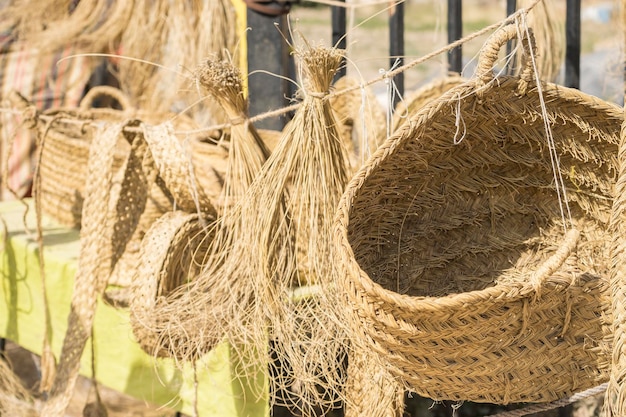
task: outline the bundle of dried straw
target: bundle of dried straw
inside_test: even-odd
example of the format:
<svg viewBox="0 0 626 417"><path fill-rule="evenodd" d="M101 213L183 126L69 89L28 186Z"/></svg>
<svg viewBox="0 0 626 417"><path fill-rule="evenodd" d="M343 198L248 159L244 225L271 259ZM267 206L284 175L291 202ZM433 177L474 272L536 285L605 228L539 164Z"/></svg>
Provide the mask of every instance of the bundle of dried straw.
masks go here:
<svg viewBox="0 0 626 417"><path fill-rule="evenodd" d="M304 100L293 120L285 130L279 143L250 186L246 194L221 219L204 260L204 271L194 282L157 301L154 314L167 320L161 322L162 344L173 350L172 355L182 359L196 359L223 338L242 349L242 353L257 363L270 363L270 354L267 350L268 338L273 340L275 348L272 374L276 377L275 383L282 386L298 384L301 388L297 396L285 398L272 397L273 402L285 402L308 411L320 406L331 406L335 401L328 388L343 384L343 376L336 365L344 354L345 338L331 322L332 318L321 309L323 293L314 290L326 285L331 276L330 229L334 211L347 180L348 161L327 96L333 77L341 61L342 52L336 49L308 46L295 51L301 63L300 71L303 81ZM314 289L301 286L312 281L319 283Z"/></svg>
<svg viewBox="0 0 626 417"><path fill-rule="evenodd" d="M233 206L243 197L269 155L269 151L252 124L248 123L248 102L244 94L241 72L229 60L213 57L205 60L196 70L197 83L217 100L233 123L228 144L228 161L219 202L220 218L204 219L204 223L196 217L172 215L154 225L142 247L145 259L141 259L131 301L131 316L135 334L146 351L161 356L173 356L177 358L188 358L188 351L205 352L212 348L219 339L220 335L195 339L198 347L191 350L183 346L186 340L198 336L195 328L186 335L178 335L165 331L170 325L170 316L159 313L156 298L165 299L171 304L177 296L175 290L192 280L203 263L208 262L204 257L213 247L213 252L233 246L231 229L235 227L239 219L231 213ZM212 254L220 265L227 252ZM192 262L182 262L182 258L194 260ZM194 248L185 248L185 241ZM194 358L202 353L190 353Z"/></svg>

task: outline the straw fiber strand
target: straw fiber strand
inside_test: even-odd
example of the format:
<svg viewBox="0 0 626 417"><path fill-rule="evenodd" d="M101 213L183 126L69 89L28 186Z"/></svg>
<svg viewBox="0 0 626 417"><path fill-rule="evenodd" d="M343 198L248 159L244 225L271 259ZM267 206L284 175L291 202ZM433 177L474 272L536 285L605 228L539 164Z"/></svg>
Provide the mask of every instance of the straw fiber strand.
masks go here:
<svg viewBox="0 0 626 417"><path fill-rule="evenodd" d="M359 90L354 90L348 93L333 97L330 101L337 120L337 125L340 135L354 166L358 166L371 155L385 138L386 134L386 117L382 107L373 93L364 87ZM333 89L339 91L359 86L357 79L345 76L334 82Z"/></svg>
<svg viewBox="0 0 626 417"><path fill-rule="evenodd" d="M452 88L462 84L468 80L456 74L451 74L444 78L437 79L421 87L408 95L402 100L398 102L394 111L393 126L393 131L398 130L404 123L410 115L414 114L427 104L432 101L440 97L446 92Z"/></svg>
<svg viewBox="0 0 626 417"><path fill-rule="evenodd" d="M337 275L349 308L344 312L358 346L376 351L391 374L404 380L408 388L430 398L498 403L551 401L597 385L608 379L611 313L608 304L610 234L608 226L617 172L617 141L623 116L620 108L577 91L546 83L540 85L546 109L542 112L538 87L530 77L500 77L495 81L491 71L492 53L519 31L511 25L495 35L482 53L476 78L451 90L412 115L401 130L389 139L350 182L340 204L334 228L340 268ZM566 188L558 194L550 157L551 148L558 156L558 171ZM544 116L555 143L547 144Z"/></svg>

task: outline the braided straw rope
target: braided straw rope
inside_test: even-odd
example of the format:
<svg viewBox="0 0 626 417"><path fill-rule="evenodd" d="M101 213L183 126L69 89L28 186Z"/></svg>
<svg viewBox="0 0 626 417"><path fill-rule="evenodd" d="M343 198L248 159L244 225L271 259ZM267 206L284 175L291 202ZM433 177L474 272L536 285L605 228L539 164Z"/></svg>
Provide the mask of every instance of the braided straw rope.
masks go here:
<svg viewBox="0 0 626 417"><path fill-rule="evenodd" d="M609 220L616 176L618 131L624 116L618 107L573 90L546 83L537 84L533 78L527 29L510 25L495 33L482 51L476 78L452 90L414 114L401 130L385 142L349 184L334 219L339 283L347 305L343 320L350 325L354 343L379 354L383 365L420 395L435 399L466 400L495 403L548 402L600 384L609 377L610 313L607 290L609 269ZM528 56L522 76L493 78L492 68L500 46L522 33ZM558 157L554 170L550 155ZM564 234L564 219L571 230Z"/></svg>
<svg viewBox="0 0 626 417"><path fill-rule="evenodd" d="M83 214L83 222L81 230L81 247L78 268L75 280L68 325L59 362L58 371L48 399L43 407L42 414L48 417L59 417L63 416L72 395L78 374L81 354L91 333L97 298L106 287L112 253L108 249L112 241L112 229L108 213L103 207L109 207L111 203L111 194L110 185L113 179L112 164L118 137L121 133L124 123L115 123L103 128L94 137L90 152L86 194L88 198L84 201Z"/></svg>
<svg viewBox="0 0 626 417"><path fill-rule="evenodd" d="M122 255L127 243L134 235L145 209L150 185L159 183L180 208L211 214L215 213L214 207L202 191L195 186L194 171L177 138L170 134L171 123L150 127L144 126L145 135L133 133L127 138L131 143L131 150L123 170L115 176L113 164L117 142L127 122L102 124L99 131L94 134L90 149L86 187L82 214L81 249L70 314L57 374L48 400L43 407L44 415L52 417L61 416L68 405L78 373L80 357L91 330L98 296L102 294L112 272L112 268Z"/></svg>
<svg viewBox="0 0 626 417"><path fill-rule="evenodd" d="M349 357L348 372L348 378L345 397L345 417L402 417L404 409L404 389L403 384L392 376L377 362L376 357L369 352L353 351Z"/></svg>

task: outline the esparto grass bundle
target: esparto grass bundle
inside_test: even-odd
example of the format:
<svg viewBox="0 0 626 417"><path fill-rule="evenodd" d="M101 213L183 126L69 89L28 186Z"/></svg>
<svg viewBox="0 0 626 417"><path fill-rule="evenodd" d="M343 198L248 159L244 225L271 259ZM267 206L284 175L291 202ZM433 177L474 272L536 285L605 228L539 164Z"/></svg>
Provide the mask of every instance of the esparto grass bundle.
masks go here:
<svg viewBox="0 0 626 417"><path fill-rule="evenodd" d="M191 357L195 359L203 352L210 350L222 336L220 331L212 330L206 338L202 328L195 325L193 320L178 323L179 311L169 309L171 305L177 305L177 288L172 287L166 292L157 292L151 289L161 285L158 281L175 273L163 270L167 264L165 257L178 250L175 239L181 240L180 234L191 233L186 238L194 242L199 239L205 241L195 244L197 253L193 255L199 264L215 262L218 267L222 265L235 236L231 231L241 219L232 213L233 208L243 197L269 155L269 151L254 127L248 121L248 102L244 94L241 72L229 60L213 57L207 59L196 70L197 83L220 104L232 123L227 145L227 168L224 176L218 203L219 215L199 229L188 228L167 234L163 238L160 260L152 261L163 265L160 273L152 276L143 275L151 284L146 286L134 285L131 307L136 335L145 349L151 353L183 359ZM188 288L195 275L190 271L198 271L190 266L176 272L184 277L175 280L181 288ZM228 288L214 288L214 292L224 291L228 293ZM193 340L194 348L186 346L188 340ZM161 305L154 297L159 296ZM175 227L171 224L162 227Z"/></svg>
<svg viewBox="0 0 626 417"><path fill-rule="evenodd" d="M608 379L611 317L608 296L611 233L608 227L617 176L617 148L623 109L575 90L536 81L527 27L510 25L496 32L482 50L475 79L453 89L412 116L396 134L386 141L351 181L341 201L335 222L338 280L346 307L342 314L358 347L376 353L384 367L406 383L407 388L429 398L499 403L552 401L601 384ZM492 68L501 46L521 32L527 66L521 77L493 77Z"/></svg>
<svg viewBox="0 0 626 417"><path fill-rule="evenodd" d="M293 120L283 132L282 138L244 196L223 219L224 225L216 230L216 234L227 233L228 237L215 237L207 254L204 270L194 282L171 295L170 300L157 300L157 312L173 318L164 334L170 341L179 341L187 333L188 341L177 348L192 360L205 352L207 340L228 340L256 363L266 363L273 369L276 384L285 386L293 384L303 386L296 398L273 398L273 402L284 402L306 410L335 403L328 387L343 383L336 366L344 352L345 338L335 332L339 327L328 322L333 318L321 310L321 294L314 296L315 290L304 286L312 280L322 287L330 277L330 224L339 198L347 180L347 154L337 131L335 118L326 96L342 55L339 50L321 47L309 47L295 51L299 59L304 99ZM268 337L276 347L273 353L284 368L271 361L267 349Z"/></svg>

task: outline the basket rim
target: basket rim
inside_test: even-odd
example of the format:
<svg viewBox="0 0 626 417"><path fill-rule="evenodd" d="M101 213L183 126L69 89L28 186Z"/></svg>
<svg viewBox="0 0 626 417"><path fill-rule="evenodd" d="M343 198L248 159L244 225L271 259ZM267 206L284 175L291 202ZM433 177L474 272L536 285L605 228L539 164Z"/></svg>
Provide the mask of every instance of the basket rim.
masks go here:
<svg viewBox="0 0 626 417"><path fill-rule="evenodd" d="M373 280L361 267L357 261L348 237L348 230L352 205L356 197L357 192L366 181L372 171L376 170L382 163L402 146L406 139L408 131L420 124L422 119L427 118L438 111L452 100L469 95L476 95L477 88L481 90L482 98L486 98L494 89L509 88L515 91L520 81L520 77L503 75L494 79L487 87L475 76L464 83L449 90L440 97L427 104L408 119L402 127L386 140L375 152L366 163L362 165L348 183L338 204L333 225L336 249L345 266L338 279L349 281L350 298L358 287L370 294L410 312L440 311L442 307L453 307L465 304L469 301L476 302L478 296L492 300L502 297L509 301L525 298L534 293L531 283L527 280L505 283L495 282L493 286L478 290L447 294L442 296L416 296L398 293L387 289ZM620 116L624 114L622 108L616 104L605 101L575 89L562 86L541 80L543 96L571 102L577 105L586 105L608 112L614 112ZM536 82L530 81L526 94L536 88ZM358 273L359 280L349 278ZM511 295L511 289L518 289L515 295Z"/></svg>

